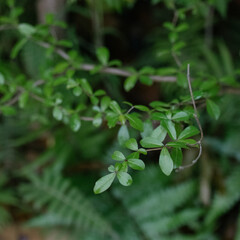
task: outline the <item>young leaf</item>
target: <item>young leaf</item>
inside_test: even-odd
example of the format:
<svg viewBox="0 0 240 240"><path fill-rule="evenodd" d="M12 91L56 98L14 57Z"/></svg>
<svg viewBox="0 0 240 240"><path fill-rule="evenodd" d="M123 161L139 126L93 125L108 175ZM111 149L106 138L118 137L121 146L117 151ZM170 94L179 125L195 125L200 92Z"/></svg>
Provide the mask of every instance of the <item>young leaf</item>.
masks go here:
<svg viewBox="0 0 240 240"><path fill-rule="evenodd" d="M145 137L147 138L143 138L140 142L142 146L142 147L149 148L161 147L163 146L162 142L160 142L157 138L149 137Z"/></svg>
<svg viewBox="0 0 240 240"><path fill-rule="evenodd" d="M111 165L108 167L108 171L113 173L114 171L115 173L115 169L113 165Z"/></svg>
<svg viewBox="0 0 240 240"><path fill-rule="evenodd" d="M135 85L137 81L137 76L135 75L131 75L133 76L129 76L125 81L124 84L124 88L127 92L131 90Z"/></svg>
<svg viewBox="0 0 240 240"><path fill-rule="evenodd" d="M107 64L109 60L109 52L107 48L103 47L99 48L98 48L96 53L97 55L97 57L99 61L102 65L107 65Z"/></svg>
<svg viewBox="0 0 240 240"><path fill-rule="evenodd" d="M81 121L78 115L76 114L74 114L70 119L70 126L73 131L76 132L80 129L81 125Z"/></svg>
<svg viewBox="0 0 240 240"><path fill-rule="evenodd" d="M172 139L176 140L177 137L176 134L175 124L171 121L169 120L162 120L161 123L162 125L168 133L169 135Z"/></svg>
<svg viewBox="0 0 240 240"><path fill-rule="evenodd" d="M207 111L211 117L217 120L219 118L220 114L220 109L218 105L214 102L212 100L208 99L206 102L207 106Z"/></svg>
<svg viewBox="0 0 240 240"><path fill-rule="evenodd" d="M147 155L147 151L143 148L139 148L141 149L138 149L138 152L144 155Z"/></svg>
<svg viewBox="0 0 240 240"><path fill-rule="evenodd" d="M198 134L199 132L199 130L195 127L193 126L189 126L183 130L180 134L178 138L179 139L185 139L193 136Z"/></svg>
<svg viewBox="0 0 240 240"><path fill-rule="evenodd" d="M128 173L120 171L120 172L117 173L117 177L120 183L124 186L128 186L132 184L132 179L131 175L128 174Z"/></svg>
<svg viewBox="0 0 240 240"><path fill-rule="evenodd" d="M138 149L138 145L136 139L132 138L131 138L125 142L125 146L129 149L135 151L139 150Z"/></svg>
<svg viewBox="0 0 240 240"><path fill-rule="evenodd" d="M143 130L143 123L141 119L140 119L136 116L132 114L127 114L126 117L129 121L130 125L134 128L140 131L141 133Z"/></svg>
<svg viewBox="0 0 240 240"><path fill-rule="evenodd" d="M95 184L94 188L94 192L95 194L99 194L107 190L111 185L114 180L114 179L116 175L116 173L111 173L109 174L105 176L104 176L98 180Z"/></svg>
<svg viewBox="0 0 240 240"><path fill-rule="evenodd" d="M173 161L169 153L167 148L165 147L164 146L160 154L159 159L159 163L160 167L164 174L168 176L169 175L170 175L173 169Z"/></svg>
<svg viewBox="0 0 240 240"><path fill-rule="evenodd" d="M115 126L117 124L118 118L119 116L115 113L111 112L107 114L106 118L108 122L108 127L111 128Z"/></svg>
<svg viewBox="0 0 240 240"><path fill-rule="evenodd" d="M60 108L59 107L55 107L53 110L53 117L57 120L59 121L62 120L63 116L63 114Z"/></svg>
<svg viewBox="0 0 240 240"><path fill-rule="evenodd" d="M119 130L118 135L118 141L120 145L124 145L125 142L130 138L127 126L126 125L122 125Z"/></svg>
<svg viewBox="0 0 240 240"><path fill-rule="evenodd" d="M135 170L143 170L145 169L145 165L143 161L139 159L128 159L128 163L131 168Z"/></svg>
<svg viewBox="0 0 240 240"><path fill-rule="evenodd" d="M117 161L124 161L126 159L123 153L119 151L115 151L112 156L112 160L113 159Z"/></svg>

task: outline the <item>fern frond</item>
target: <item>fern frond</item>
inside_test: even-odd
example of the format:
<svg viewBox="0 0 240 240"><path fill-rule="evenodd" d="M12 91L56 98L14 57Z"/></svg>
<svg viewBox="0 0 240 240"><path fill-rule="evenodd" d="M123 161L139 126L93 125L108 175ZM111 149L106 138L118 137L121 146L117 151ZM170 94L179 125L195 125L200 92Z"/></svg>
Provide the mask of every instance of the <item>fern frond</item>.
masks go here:
<svg viewBox="0 0 240 240"><path fill-rule="evenodd" d="M33 206L38 209L47 208L47 215L42 216L45 221L50 222L52 221L52 225L54 224L64 226L72 226L86 230L91 230L95 231L99 234L106 235L115 236L116 234L108 222L106 222L104 218L99 215L90 202L87 198L82 195L78 189L72 187L70 183L66 180L60 176L56 176L53 171L45 171L41 178L31 175L30 178L31 183L22 185L20 187L20 191L24 198L28 202L32 202ZM41 219L35 220L35 224L37 221L41 225L43 220Z"/></svg>
<svg viewBox="0 0 240 240"><path fill-rule="evenodd" d="M220 216L229 210L240 198L240 190L239 192L240 186L240 167L239 167L234 170L232 174L227 178L225 186L227 191L223 194L219 194L221 193L216 194L213 200L212 206L206 218L205 223L207 225L211 224Z"/></svg>

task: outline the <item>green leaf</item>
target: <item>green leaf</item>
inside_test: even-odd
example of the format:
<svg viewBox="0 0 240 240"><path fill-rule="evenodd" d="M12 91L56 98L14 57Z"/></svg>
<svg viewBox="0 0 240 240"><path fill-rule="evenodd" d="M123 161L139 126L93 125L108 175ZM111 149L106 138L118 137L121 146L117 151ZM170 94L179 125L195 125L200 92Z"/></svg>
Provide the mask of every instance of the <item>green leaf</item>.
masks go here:
<svg viewBox="0 0 240 240"><path fill-rule="evenodd" d="M53 117L57 120L59 121L62 120L63 116L62 110L58 107L55 107L53 110Z"/></svg>
<svg viewBox="0 0 240 240"><path fill-rule="evenodd" d="M111 101L110 105L109 105L112 110L116 113L120 115L121 113L121 109L119 105L116 101Z"/></svg>
<svg viewBox="0 0 240 240"><path fill-rule="evenodd" d="M178 141L180 142L176 141L178 142L169 142L165 145L167 146L175 148L189 148L185 145L187 144L183 142Z"/></svg>
<svg viewBox="0 0 240 240"><path fill-rule="evenodd" d="M162 125L168 133L169 135L172 139L176 140L177 137L176 134L175 124L171 121L169 120L162 120L161 123Z"/></svg>
<svg viewBox="0 0 240 240"><path fill-rule="evenodd" d="M193 136L199 134L199 130L195 127L193 126L189 126L183 130L180 134L178 138L179 139L185 139Z"/></svg>
<svg viewBox="0 0 240 240"><path fill-rule="evenodd" d="M135 85L137 81L137 75L133 75L129 77L125 80L124 84L124 88L127 92L131 90Z"/></svg>
<svg viewBox="0 0 240 240"><path fill-rule="evenodd" d="M113 173L114 171L115 173L115 167L112 165L111 164L108 168L108 171Z"/></svg>
<svg viewBox="0 0 240 240"><path fill-rule="evenodd" d="M125 142L125 146L129 149L135 151L139 150L138 149L138 145L136 139L132 138L131 138Z"/></svg>
<svg viewBox="0 0 240 240"><path fill-rule="evenodd" d="M208 98L206 102L207 106L207 111L211 117L217 120L219 118L220 114L220 109L218 105L216 103L209 99Z"/></svg>
<svg viewBox="0 0 240 240"><path fill-rule="evenodd" d="M75 87L73 90L73 94L77 97L81 95L82 93L82 89L79 87Z"/></svg>
<svg viewBox="0 0 240 240"><path fill-rule="evenodd" d="M122 125L119 130L118 133L118 141L120 145L124 145L125 142L130 138L127 126L126 125Z"/></svg>
<svg viewBox="0 0 240 240"><path fill-rule="evenodd" d="M109 52L107 48L103 47L99 48L98 48L96 53L97 55L97 57L99 61L102 65L107 65L107 64L109 60Z"/></svg>
<svg viewBox="0 0 240 240"><path fill-rule="evenodd" d="M3 74L1 72L0 75L0 85L3 85L5 82L5 78Z"/></svg>
<svg viewBox="0 0 240 240"><path fill-rule="evenodd" d="M54 74L58 74L62 73L69 67L69 63L67 62L61 62L57 64L54 68L53 72Z"/></svg>
<svg viewBox="0 0 240 240"><path fill-rule="evenodd" d="M173 115L172 120L179 121L184 121L189 119L189 115L185 112L183 111L179 111L181 112L177 112L177 113Z"/></svg>
<svg viewBox="0 0 240 240"><path fill-rule="evenodd" d="M167 118L165 114L158 112L156 112L152 114L152 119L155 120L159 120L159 121L163 120L167 120Z"/></svg>
<svg viewBox="0 0 240 240"><path fill-rule="evenodd" d="M141 148L137 150L139 151L138 152L144 155L147 155L147 151L145 149Z"/></svg>
<svg viewBox="0 0 240 240"><path fill-rule="evenodd" d="M161 125L159 126L155 129L154 130L151 135L151 137L156 138L160 141L158 142L163 142L167 134L167 132L165 128Z"/></svg>
<svg viewBox="0 0 240 240"><path fill-rule="evenodd" d="M1 112L6 116L11 116L16 114L16 109L14 107L10 106L1 106L0 108L0 112Z"/></svg>
<svg viewBox="0 0 240 240"><path fill-rule="evenodd" d="M99 179L95 184L94 188L94 192L95 194L99 194L107 190L111 185L115 178L116 174L115 173L111 173Z"/></svg>
<svg viewBox="0 0 240 240"><path fill-rule="evenodd" d="M132 153L127 156L127 160L130 159L139 159L139 154L140 156L139 152L134 152Z"/></svg>
<svg viewBox="0 0 240 240"><path fill-rule="evenodd" d="M22 39L18 42L16 43L11 52L11 57L12 59L16 58L19 52L27 42L28 41L25 37L24 39Z"/></svg>
<svg viewBox="0 0 240 240"><path fill-rule="evenodd" d="M81 121L78 115L76 114L75 114L71 116L70 121L70 126L73 131L76 132L80 129L81 125Z"/></svg>
<svg viewBox="0 0 240 240"><path fill-rule="evenodd" d="M183 156L181 148L173 148L171 152L171 156L174 164L174 168L177 168L182 165L182 162Z"/></svg>
<svg viewBox="0 0 240 240"><path fill-rule="evenodd" d="M112 159L118 161L124 161L126 159L123 153L119 151L115 151L112 155Z"/></svg>
<svg viewBox="0 0 240 240"><path fill-rule="evenodd" d="M143 105L136 105L133 107L141 111L148 112L149 112L149 108Z"/></svg>
<svg viewBox="0 0 240 240"><path fill-rule="evenodd" d="M148 148L162 147L163 145L163 143L159 141L159 139L151 137L145 137L147 138L143 138L140 142L143 147Z"/></svg>
<svg viewBox="0 0 240 240"><path fill-rule="evenodd" d="M103 112L107 109L109 105L111 100L110 97L106 96L104 96L101 100L100 107L101 105L101 111Z"/></svg>
<svg viewBox="0 0 240 240"><path fill-rule="evenodd" d="M108 122L108 127L111 128L115 126L116 126L116 125L118 121L118 117L120 117L115 113L111 112L107 114L106 118Z"/></svg>
<svg viewBox="0 0 240 240"><path fill-rule="evenodd" d="M88 95L92 95L93 93L92 89L89 83L86 79L81 79L80 82L83 89Z"/></svg>
<svg viewBox="0 0 240 240"><path fill-rule="evenodd" d="M117 173L117 177L121 185L122 184L124 186L129 186L131 185L133 180L132 179L131 175L128 174L128 173L120 171L120 172Z"/></svg>
<svg viewBox="0 0 240 240"><path fill-rule="evenodd" d="M28 37L35 33L36 31L36 30L32 25L25 23L21 23L23 24L19 24L18 27L19 32L24 35Z"/></svg>
<svg viewBox="0 0 240 240"><path fill-rule="evenodd" d="M95 127L99 127L102 123L102 118L101 114L102 113L98 114L94 117L93 122L92 122Z"/></svg>
<svg viewBox="0 0 240 240"><path fill-rule="evenodd" d="M165 175L169 176L171 173L173 169L173 161L169 153L167 148L165 147L164 146L160 154L159 159L159 164L161 169Z"/></svg>
<svg viewBox="0 0 240 240"><path fill-rule="evenodd" d="M24 108L26 105L29 97L29 93L25 91L25 92L20 95L19 100L19 106L20 108Z"/></svg>
<svg viewBox="0 0 240 240"><path fill-rule="evenodd" d="M140 131L141 133L143 130L143 123L141 119L140 119L136 116L132 114L127 114L126 117L129 121L130 125L134 128Z"/></svg>
<svg viewBox="0 0 240 240"><path fill-rule="evenodd" d="M145 165L143 161L139 159L128 159L128 161L127 161L129 166L133 169L136 170L143 170L145 169Z"/></svg>
<svg viewBox="0 0 240 240"><path fill-rule="evenodd" d="M140 82L148 86L151 86L153 84L153 80L148 76L141 75L139 78Z"/></svg>

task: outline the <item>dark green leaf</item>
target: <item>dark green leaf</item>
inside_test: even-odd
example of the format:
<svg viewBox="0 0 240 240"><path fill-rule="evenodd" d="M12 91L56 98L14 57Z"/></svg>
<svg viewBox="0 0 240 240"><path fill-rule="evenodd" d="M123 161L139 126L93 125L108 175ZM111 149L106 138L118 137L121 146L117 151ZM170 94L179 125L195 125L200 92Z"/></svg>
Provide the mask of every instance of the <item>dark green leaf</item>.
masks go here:
<svg viewBox="0 0 240 240"><path fill-rule="evenodd" d="M193 136L199 134L199 130L195 127L193 126L189 126L183 130L180 134L178 138L179 139L185 139Z"/></svg>
<svg viewBox="0 0 240 240"><path fill-rule="evenodd" d="M182 162L183 156L181 148L173 148L171 152L171 156L174 164L174 168L177 168L182 165Z"/></svg>
<svg viewBox="0 0 240 240"><path fill-rule="evenodd" d="M217 120L219 118L220 114L220 109L218 105L214 102L212 100L208 99L206 102L207 106L207 110L210 116L215 119Z"/></svg>
<svg viewBox="0 0 240 240"><path fill-rule="evenodd" d="M143 123L141 119L140 119L136 116L132 114L127 114L126 117L129 121L130 125L134 128L140 131L141 133L143 130Z"/></svg>
<svg viewBox="0 0 240 240"><path fill-rule="evenodd" d="M153 80L148 76L141 75L139 78L140 82L148 86L151 86L153 84Z"/></svg>

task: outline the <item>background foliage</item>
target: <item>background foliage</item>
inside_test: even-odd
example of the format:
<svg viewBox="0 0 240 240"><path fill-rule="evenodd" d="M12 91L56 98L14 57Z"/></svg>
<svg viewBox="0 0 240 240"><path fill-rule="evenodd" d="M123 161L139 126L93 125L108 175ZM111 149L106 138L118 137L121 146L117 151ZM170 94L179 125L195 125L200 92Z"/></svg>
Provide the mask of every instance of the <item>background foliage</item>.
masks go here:
<svg viewBox="0 0 240 240"><path fill-rule="evenodd" d="M56 240L63 236L67 239L142 239L147 240L240 239L240 196L239 93L239 39L239 1L209 1L117 0L89 0L83 1L67 0L56 9L40 8L41 1L2 1L0 5L0 189L0 239L10 239L5 230L12 225L20 225L30 229L38 228L45 240L54 231ZM191 163L198 153L195 143L199 138L187 82L187 64L191 65L192 88L204 134L201 144L203 149L200 159L194 166L168 176L162 173ZM127 188L114 181L112 188L100 195L93 195L93 187L98 178L107 174L108 166L114 163L113 159L119 161L109 169L113 177L117 170L119 182L125 185L133 184ZM149 148L160 148L162 154L162 143L174 142L168 148L174 163L173 167L158 165L159 151L149 151ZM134 151L140 153L127 157L130 175L126 175L125 157ZM180 137L183 130L190 126L186 143ZM160 132L156 131L160 121L162 128ZM141 170L145 167L145 171L135 172L130 169ZM152 142L156 137L161 143Z"/></svg>

